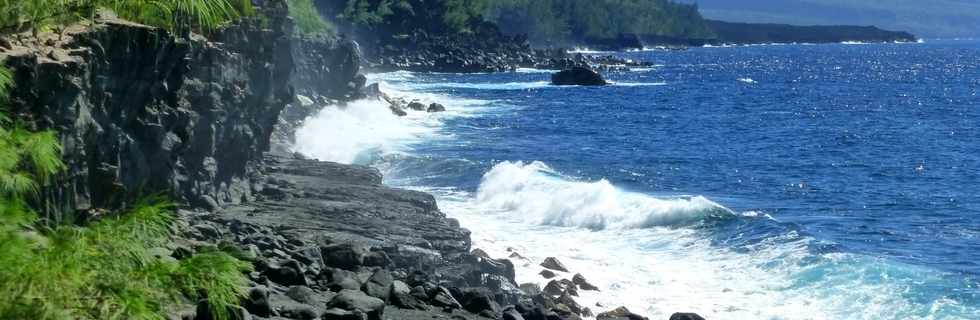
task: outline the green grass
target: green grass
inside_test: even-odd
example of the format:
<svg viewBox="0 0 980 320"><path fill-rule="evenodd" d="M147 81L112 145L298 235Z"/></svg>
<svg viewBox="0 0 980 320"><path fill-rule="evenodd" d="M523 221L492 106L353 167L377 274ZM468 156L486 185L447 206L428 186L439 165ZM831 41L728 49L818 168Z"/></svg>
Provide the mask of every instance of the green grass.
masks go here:
<svg viewBox="0 0 980 320"><path fill-rule="evenodd" d="M333 33L333 26L328 22L323 19L311 0L288 0L289 15L294 19L296 29L299 33L308 35L323 34L329 34Z"/></svg>
<svg viewBox="0 0 980 320"><path fill-rule="evenodd" d="M179 261L171 258L154 255L155 249L172 245L175 237L175 218L172 203L158 199L142 202L127 210L115 213L87 225L55 224L40 218L27 204L52 177L64 169L61 159L61 147L52 131L31 132L6 118L0 122L0 319L36 319L40 320L85 319L165 319L167 309L182 303L194 303L200 299L207 299L213 315L219 319L230 319L229 306L237 305L243 296L247 280L244 273L251 269L251 265L217 249L205 250ZM10 87L11 74L0 62L0 97L4 96ZM0 100L0 110L5 110L6 100Z"/></svg>
<svg viewBox="0 0 980 320"><path fill-rule="evenodd" d="M43 30L53 25L64 24L74 21L91 19L97 10L110 9L122 18L136 22L171 30L186 28L200 32L210 31L254 13L250 0L26 0L0 0L0 31L15 32L30 30Z"/></svg>

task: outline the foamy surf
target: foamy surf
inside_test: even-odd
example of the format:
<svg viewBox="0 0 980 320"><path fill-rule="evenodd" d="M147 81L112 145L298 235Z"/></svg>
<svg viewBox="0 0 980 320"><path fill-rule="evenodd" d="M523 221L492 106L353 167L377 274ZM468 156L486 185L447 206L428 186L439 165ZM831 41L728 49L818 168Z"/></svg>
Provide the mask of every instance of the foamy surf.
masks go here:
<svg viewBox="0 0 980 320"><path fill-rule="evenodd" d="M638 193L627 192L619 189L606 180L591 182L578 182L565 179L542 162L501 162L484 175L475 200L486 210L504 212L525 218L529 222L555 226L580 227L595 230L645 228L660 226L681 226L704 222L713 219L721 219L734 216L733 212L703 197L667 198L658 198Z"/></svg>

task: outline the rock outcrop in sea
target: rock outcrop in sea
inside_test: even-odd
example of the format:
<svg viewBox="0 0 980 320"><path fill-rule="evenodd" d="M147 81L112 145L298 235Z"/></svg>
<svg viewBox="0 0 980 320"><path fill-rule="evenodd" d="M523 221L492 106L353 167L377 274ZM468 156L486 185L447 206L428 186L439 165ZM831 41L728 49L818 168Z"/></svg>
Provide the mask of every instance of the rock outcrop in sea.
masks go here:
<svg viewBox="0 0 980 320"><path fill-rule="evenodd" d="M598 86L607 85L608 83L599 73L591 69L584 67L573 67L573 68L565 70L552 74L551 81L553 85L571 85Z"/></svg>

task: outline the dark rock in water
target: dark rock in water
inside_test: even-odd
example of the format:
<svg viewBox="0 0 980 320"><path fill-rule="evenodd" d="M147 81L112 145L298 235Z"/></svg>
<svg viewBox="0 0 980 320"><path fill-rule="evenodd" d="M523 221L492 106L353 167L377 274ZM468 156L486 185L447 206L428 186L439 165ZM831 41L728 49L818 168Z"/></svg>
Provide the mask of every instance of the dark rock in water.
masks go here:
<svg viewBox="0 0 980 320"><path fill-rule="evenodd" d="M565 286L559 282L555 280L550 280L552 281L548 282L543 290L544 293L553 296L559 296L565 292Z"/></svg>
<svg viewBox="0 0 980 320"><path fill-rule="evenodd" d="M573 68L561 71L552 75L552 84L557 85L572 85L595 86L607 85L608 84L598 72L584 67L573 67Z"/></svg>
<svg viewBox="0 0 980 320"><path fill-rule="evenodd" d="M395 115L400 117L407 116L407 112L405 111L400 107L390 103L389 107L390 111Z"/></svg>
<svg viewBox="0 0 980 320"><path fill-rule="evenodd" d="M545 269L546 270L542 270L539 274L546 279L551 279L557 276L555 273L549 270Z"/></svg>
<svg viewBox="0 0 980 320"><path fill-rule="evenodd" d="M648 318L635 314L631 312L625 307L618 307L616 309L598 314L596 317L597 320L648 320Z"/></svg>
<svg viewBox="0 0 980 320"><path fill-rule="evenodd" d="M553 257L547 257L540 265L548 269L564 272L568 272L568 270L560 261Z"/></svg>
<svg viewBox="0 0 980 320"><path fill-rule="evenodd" d="M570 280L566 279L562 279L558 281L560 282L561 286L565 288L565 292L566 292L573 296L578 296L576 285Z"/></svg>
<svg viewBox="0 0 980 320"><path fill-rule="evenodd" d="M573 277L572 282L580 288L580 289L588 291L599 291L598 287L595 286L591 284L580 274L575 274Z"/></svg>
<svg viewBox="0 0 980 320"><path fill-rule="evenodd" d="M565 292L555 300L556 303L567 306L571 312L577 315L582 315L583 307L576 302L568 292Z"/></svg>
<svg viewBox="0 0 980 320"><path fill-rule="evenodd" d="M437 103L434 103L430 104L426 111L430 113L438 112L442 112L446 111L446 107L441 104Z"/></svg>
<svg viewBox="0 0 980 320"><path fill-rule="evenodd" d="M706 319L697 314L693 313L675 313L668 319L671 320L704 320Z"/></svg>
<svg viewBox="0 0 980 320"><path fill-rule="evenodd" d="M383 315L385 303L380 299L369 296L361 291L351 290L341 290L327 305L328 308L339 308L345 310L352 311L356 310L367 314L369 319L374 320L381 320Z"/></svg>
<svg viewBox="0 0 980 320"><path fill-rule="evenodd" d="M424 111L428 108L427 107L426 105L420 102L416 101L411 101L407 106L409 109L417 111Z"/></svg>
<svg viewBox="0 0 980 320"><path fill-rule="evenodd" d="M391 289L394 280L388 270L384 269L377 269L363 285L362 290L370 296L380 299L388 303L390 297Z"/></svg>
<svg viewBox="0 0 980 320"><path fill-rule="evenodd" d="M500 312L500 306L493 300L493 294L489 289L483 288L470 288L464 290L458 300L464 309L470 312L478 314L488 311L492 314L496 314Z"/></svg>

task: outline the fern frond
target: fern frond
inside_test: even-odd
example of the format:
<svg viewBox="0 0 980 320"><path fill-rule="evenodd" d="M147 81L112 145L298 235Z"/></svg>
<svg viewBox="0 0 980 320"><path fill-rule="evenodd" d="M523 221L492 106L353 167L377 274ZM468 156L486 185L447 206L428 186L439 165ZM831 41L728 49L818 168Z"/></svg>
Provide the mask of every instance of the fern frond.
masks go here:
<svg viewBox="0 0 980 320"><path fill-rule="evenodd" d="M39 179L41 183L47 183L51 176L61 171L65 168L64 164L61 159L62 148L58 139L53 131L42 131L44 132L31 133L24 135L21 142L22 152L26 153L26 158L28 159L33 172Z"/></svg>

